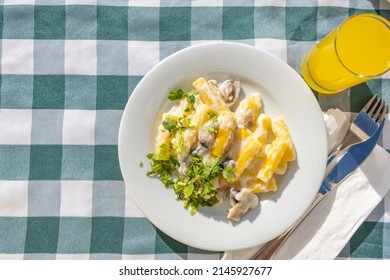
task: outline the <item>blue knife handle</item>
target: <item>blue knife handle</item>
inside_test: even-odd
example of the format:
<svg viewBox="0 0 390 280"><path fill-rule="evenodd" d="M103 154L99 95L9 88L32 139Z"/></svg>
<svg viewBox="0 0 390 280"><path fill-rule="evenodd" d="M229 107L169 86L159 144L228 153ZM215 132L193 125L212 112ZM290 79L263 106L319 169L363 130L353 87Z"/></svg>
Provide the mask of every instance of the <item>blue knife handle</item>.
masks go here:
<svg viewBox="0 0 390 280"><path fill-rule="evenodd" d="M340 160L323 181L320 188L319 193L324 195L328 193L333 187L337 185L357 168L368 156L371 152L375 146L381 134L385 121L383 121L379 127L373 135L367 140L352 146Z"/></svg>

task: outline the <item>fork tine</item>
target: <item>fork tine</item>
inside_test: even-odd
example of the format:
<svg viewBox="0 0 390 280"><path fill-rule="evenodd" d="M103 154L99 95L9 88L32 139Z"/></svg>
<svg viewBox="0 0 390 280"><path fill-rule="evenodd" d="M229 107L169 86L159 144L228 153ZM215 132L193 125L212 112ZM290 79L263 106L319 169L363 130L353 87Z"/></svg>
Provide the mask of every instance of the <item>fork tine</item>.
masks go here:
<svg viewBox="0 0 390 280"><path fill-rule="evenodd" d="M381 100L379 97L375 96L376 97L376 101L374 105L372 106L368 112L365 113L369 114L373 119L373 115L376 110L378 105Z"/></svg>
<svg viewBox="0 0 390 280"><path fill-rule="evenodd" d="M362 111L366 112L366 114L369 108L370 108L372 103L373 103L376 98L376 95L374 95L366 104L363 108Z"/></svg>
<svg viewBox="0 0 390 280"><path fill-rule="evenodd" d="M385 106L383 111L377 122L378 122L380 125L386 116L388 111L388 107L386 106Z"/></svg>
<svg viewBox="0 0 390 280"><path fill-rule="evenodd" d="M384 101L379 98L378 100L380 101L380 105L379 107L374 114L374 116L372 118L376 121L378 121L379 117L381 114L385 105Z"/></svg>

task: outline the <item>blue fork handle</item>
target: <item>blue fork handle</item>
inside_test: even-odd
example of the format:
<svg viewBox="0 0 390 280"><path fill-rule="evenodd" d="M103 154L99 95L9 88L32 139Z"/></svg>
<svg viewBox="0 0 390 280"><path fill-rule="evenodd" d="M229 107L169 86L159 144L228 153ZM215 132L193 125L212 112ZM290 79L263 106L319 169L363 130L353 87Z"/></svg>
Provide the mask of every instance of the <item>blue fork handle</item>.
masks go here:
<svg viewBox="0 0 390 280"><path fill-rule="evenodd" d="M368 138L372 136L378 129L378 125L366 112L362 111L358 113L358 114L355 118L351 126L353 125L357 126L361 130L368 136ZM327 161L327 165L329 165L335 158L340 156L341 155L343 151L348 150L349 146L346 146L341 149L341 145L335 149L328 157Z"/></svg>
<svg viewBox="0 0 390 280"><path fill-rule="evenodd" d="M358 113L358 114L351 125L355 125L359 127L368 137L371 137L378 129L379 128L377 123L366 113L366 112L362 111ZM327 162L327 166L335 158L340 155L340 146L332 152L329 156ZM344 149L348 149L350 147L346 146L342 151L344 151Z"/></svg>
<svg viewBox="0 0 390 280"><path fill-rule="evenodd" d="M371 152L375 146L382 132L384 125L385 121L383 121L379 127L371 137L365 141L354 145L349 148L349 149L340 160L323 181L320 188L319 193L324 194L324 195L337 185L356 169L368 156Z"/></svg>
<svg viewBox="0 0 390 280"><path fill-rule="evenodd" d="M360 112L356 117L354 121L352 122L355 124L369 136L373 135L378 129L378 126L376 122L372 120L372 119L368 114L364 112Z"/></svg>

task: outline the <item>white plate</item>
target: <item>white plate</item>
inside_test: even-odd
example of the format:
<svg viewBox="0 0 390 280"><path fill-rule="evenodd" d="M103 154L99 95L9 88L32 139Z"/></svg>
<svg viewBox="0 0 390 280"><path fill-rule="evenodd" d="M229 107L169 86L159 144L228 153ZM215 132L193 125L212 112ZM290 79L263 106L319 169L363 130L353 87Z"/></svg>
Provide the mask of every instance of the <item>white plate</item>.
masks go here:
<svg viewBox="0 0 390 280"><path fill-rule="evenodd" d="M165 59L144 76L133 92L127 104L122 117L119 133L119 161L126 187L137 205L143 213L155 226L168 235L184 244L203 249L217 251L241 249L258 245L270 240L283 232L299 217L310 204L318 190L325 171L327 154L327 142L326 129L321 110L312 92L296 72L281 60L252 46L236 43L219 42L200 45L182 50ZM167 190L159 180L147 177L146 172L150 169L146 155L151 152L157 127L157 122L161 121L161 111L166 110L169 103L167 96L170 90L189 85L200 76L221 80L225 78L234 78L242 81L244 94L248 95L256 91L261 91L263 99L263 111L273 117L280 116L284 118L291 134L297 153L297 160L289 165L288 172L283 176L277 178L279 190L272 194L261 195L260 207L249 212L240 223L229 222L226 217L228 206L224 205L200 209L196 215L191 216L188 210L184 209L182 201L176 201L172 189ZM139 162L143 163L142 169Z"/></svg>

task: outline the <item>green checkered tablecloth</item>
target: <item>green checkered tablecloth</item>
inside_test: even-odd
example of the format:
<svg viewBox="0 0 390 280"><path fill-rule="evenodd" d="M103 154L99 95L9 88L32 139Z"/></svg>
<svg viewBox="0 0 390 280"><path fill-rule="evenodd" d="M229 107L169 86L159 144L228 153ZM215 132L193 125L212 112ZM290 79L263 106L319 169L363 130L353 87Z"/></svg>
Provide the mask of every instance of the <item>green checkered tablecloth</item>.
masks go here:
<svg viewBox="0 0 390 280"><path fill-rule="evenodd" d="M219 259L222 252L208 252L188 247L172 239L154 227L140 212L126 193L118 162L117 142L118 130L122 112L133 89L146 73L161 60L180 49L208 41L234 41L252 45L278 56L300 73L300 63L304 53L348 16L365 11L376 13L390 19L390 4L383 0L344 1L340 0L246 0L183 1L65 0L0 0L0 231L0 259ZM390 258L390 195L386 196L357 231L341 253L339 258ZM336 107L348 112L357 112L372 94L378 94L390 105L390 73L358 86L340 94L329 96L315 94L323 110ZM386 126L381 145L390 150L390 129Z"/></svg>

